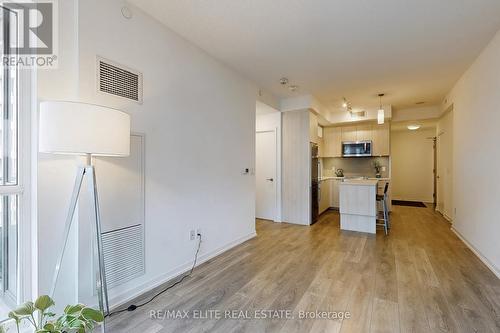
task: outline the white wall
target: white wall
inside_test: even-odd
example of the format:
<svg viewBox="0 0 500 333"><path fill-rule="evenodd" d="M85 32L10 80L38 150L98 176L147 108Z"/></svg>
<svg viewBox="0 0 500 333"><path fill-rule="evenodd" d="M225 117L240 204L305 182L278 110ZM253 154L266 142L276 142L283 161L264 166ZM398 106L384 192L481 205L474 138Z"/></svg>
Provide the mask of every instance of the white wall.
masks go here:
<svg viewBox="0 0 500 333"><path fill-rule="evenodd" d="M188 269L194 254L196 243L189 240L189 230L199 226L204 234L200 262L255 235L254 211L255 207L255 185L253 175L242 175L242 169L253 167L255 158L255 105L258 88L140 11L133 8L134 17L130 20L123 19L120 10L126 2L117 0L106 1L87 0L78 2L78 31L71 31L78 44L77 53L64 55L68 62L78 60L77 83L72 69L62 68L62 72L47 73L40 79L40 94L45 98L76 99L70 91L60 90L62 84L76 87L76 98L82 101L118 108L130 113L132 118L132 131L146 134L146 275L111 290L112 303L117 304L159 284ZM144 103L140 105L111 96L96 93L96 54L142 72L144 76ZM47 200L39 205L40 216L38 222L41 229L51 230L54 235L61 232L61 209L65 209L65 202L51 202ZM63 198L68 193L59 194L72 186L68 177L44 179L46 175L40 171L39 198L54 191ZM88 281L89 262L82 261L79 268L82 281L79 292L80 301L92 302ZM80 211L80 257L90 254L88 231L85 214ZM51 167L72 175L75 171L67 171L73 163L51 161ZM55 252L52 247L40 248L39 256L52 258ZM41 291L47 290L47 280L44 276L39 283ZM72 9L63 7L61 16L70 15Z"/></svg>
<svg viewBox="0 0 500 333"><path fill-rule="evenodd" d="M453 145L453 172L454 182L453 197L456 213L454 217L453 226L458 233L467 241L500 276L500 244L499 239L500 231L499 214L500 192L499 178L500 162L499 146L500 138L500 32L499 32L454 87L446 100L447 104L453 104L453 130L454 134Z"/></svg>
<svg viewBox="0 0 500 333"><path fill-rule="evenodd" d="M437 205L436 209L444 215L449 221L453 220L453 137L453 111L449 110L438 120L436 128L437 144L437 172L439 176L437 190Z"/></svg>
<svg viewBox="0 0 500 333"><path fill-rule="evenodd" d="M393 115L392 120L394 122L402 121L415 120L427 119L438 118L442 114L442 110L440 105L436 105L434 106L430 106L410 108L402 109L393 111Z"/></svg>
<svg viewBox="0 0 500 333"><path fill-rule="evenodd" d="M259 108L263 108L263 104L257 101L256 132L263 131L276 131L277 143L277 147L276 151L277 155L276 172L276 187L277 191L276 195L277 205L277 209L276 216L274 220L276 222L282 222L282 199L281 186L282 182L281 177L282 148L281 129L281 112L274 109L274 112L265 114L259 114ZM272 107L267 106L266 109L270 109Z"/></svg>
<svg viewBox="0 0 500 333"><path fill-rule="evenodd" d="M435 136L435 129L430 128L413 131L406 130L394 131L391 132L391 163L392 167L391 171L392 199L399 200L433 202L433 188L434 184L433 175L434 161L433 140L427 138Z"/></svg>

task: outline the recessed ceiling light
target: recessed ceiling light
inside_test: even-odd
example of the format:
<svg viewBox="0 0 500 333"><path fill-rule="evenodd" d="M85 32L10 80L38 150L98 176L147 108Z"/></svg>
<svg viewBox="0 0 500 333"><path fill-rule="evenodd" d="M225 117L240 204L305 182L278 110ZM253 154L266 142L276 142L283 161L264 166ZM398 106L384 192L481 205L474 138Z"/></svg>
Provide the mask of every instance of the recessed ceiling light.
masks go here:
<svg viewBox="0 0 500 333"><path fill-rule="evenodd" d="M417 130L422 126L418 125L409 125L407 126L408 130Z"/></svg>

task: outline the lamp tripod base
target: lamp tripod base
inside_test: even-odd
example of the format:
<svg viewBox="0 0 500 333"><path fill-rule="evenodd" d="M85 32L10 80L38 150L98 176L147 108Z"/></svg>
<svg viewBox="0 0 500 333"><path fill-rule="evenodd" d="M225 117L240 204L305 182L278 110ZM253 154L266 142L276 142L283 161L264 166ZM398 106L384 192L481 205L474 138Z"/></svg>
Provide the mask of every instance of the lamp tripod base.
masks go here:
<svg viewBox="0 0 500 333"><path fill-rule="evenodd" d="M81 191L83 181L87 176L88 184L88 191L90 195L94 223L92 224L94 244L93 248L94 270L96 274L96 289L98 297L99 308L105 317L110 313L108 295L105 272L103 248L101 233L102 229L100 217L98 196L96 182L95 168L91 164L91 157L87 155L87 165L79 167L76 176L70 203L68 214L66 218L63 236L63 241L56 264L50 292L50 296L53 297L59 276L62 262L67 245L76 207ZM102 332L105 332L105 319L101 325Z"/></svg>

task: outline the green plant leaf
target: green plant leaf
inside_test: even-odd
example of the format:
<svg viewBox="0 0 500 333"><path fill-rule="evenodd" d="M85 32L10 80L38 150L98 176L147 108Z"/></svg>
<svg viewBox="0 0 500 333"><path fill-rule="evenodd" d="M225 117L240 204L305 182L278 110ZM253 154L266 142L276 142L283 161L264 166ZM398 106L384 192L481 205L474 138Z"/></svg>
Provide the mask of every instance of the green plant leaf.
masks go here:
<svg viewBox="0 0 500 333"><path fill-rule="evenodd" d="M13 311L11 311L10 313L9 311L8 317L12 319L17 323L19 323L22 318L17 314Z"/></svg>
<svg viewBox="0 0 500 333"><path fill-rule="evenodd" d="M69 314L75 314L79 312L84 308L85 308L85 305L81 304L77 304L75 305L69 305L64 309L64 313Z"/></svg>
<svg viewBox="0 0 500 333"><path fill-rule="evenodd" d="M51 331L55 330L55 325L52 323L48 323L44 325L43 329L51 332Z"/></svg>
<svg viewBox="0 0 500 333"><path fill-rule="evenodd" d="M46 295L41 295L43 296L38 297L35 302L34 304L35 308L40 310L43 312L53 305L55 305L55 303L53 299Z"/></svg>
<svg viewBox="0 0 500 333"><path fill-rule="evenodd" d="M91 320L95 322L100 322L104 321L104 317L101 311L87 307L81 310L81 316L84 318L88 320Z"/></svg>
<svg viewBox="0 0 500 333"><path fill-rule="evenodd" d="M66 328L80 330L81 328L85 328L85 323L84 321L79 319L76 319L68 323L68 327Z"/></svg>
<svg viewBox="0 0 500 333"><path fill-rule="evenodd" d="M33 314L36 309L35 308L34 303L30 301L25 303L18 308L13 311L13 312L19 316L29 316Z"/></svg>

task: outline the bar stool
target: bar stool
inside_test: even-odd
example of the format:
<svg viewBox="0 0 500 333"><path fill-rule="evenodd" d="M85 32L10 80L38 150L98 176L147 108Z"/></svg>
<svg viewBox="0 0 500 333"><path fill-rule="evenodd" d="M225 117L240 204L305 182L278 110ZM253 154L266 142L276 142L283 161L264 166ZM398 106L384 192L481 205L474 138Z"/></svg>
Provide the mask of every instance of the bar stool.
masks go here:
<svg viewBox="0 0 500 333"><path fill-rule="evenodd" d="M388 208L387 202L388 198L388 194L387 193L389 184L390 183L386 182L383 195L376 195L376 199L377 203L381 201L383 208L382 210L383 214L382 218L377 218L377 221L384 221L382 222L377 222L376 225L379 226L383 226L384 228L385 234L388 235L388 229L390 229L389 213Z"/></svg>

